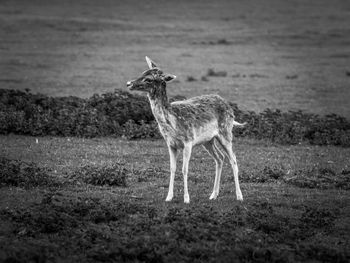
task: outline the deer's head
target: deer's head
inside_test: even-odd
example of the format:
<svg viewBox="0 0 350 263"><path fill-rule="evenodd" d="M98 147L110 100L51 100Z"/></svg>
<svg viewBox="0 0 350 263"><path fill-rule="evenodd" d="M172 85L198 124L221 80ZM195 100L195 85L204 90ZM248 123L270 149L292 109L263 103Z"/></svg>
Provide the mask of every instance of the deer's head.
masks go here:
<svg viewBox="0 0 350 263"><path fill-rule="evenodd" d="M127 87L131 90L142 91L150 93L153 93L157 91L157 89L163 88L167 85L164 84L173 80L177 77L175 75L169 74L164 73L151 59L146 56L146 61L148 65L149 69L143 72L139 78L127 82Z"/></svg>

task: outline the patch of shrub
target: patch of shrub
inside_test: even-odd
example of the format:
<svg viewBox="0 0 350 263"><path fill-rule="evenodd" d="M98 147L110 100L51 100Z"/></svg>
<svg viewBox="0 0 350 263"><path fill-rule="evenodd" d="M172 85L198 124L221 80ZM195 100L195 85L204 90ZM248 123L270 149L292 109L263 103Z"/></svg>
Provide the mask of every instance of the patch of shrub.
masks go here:
<svg viewBox="0 0 350 263"><path fill-rule="evenodd" d="M206 76L211 77L225 77L227 76L227 72L225 71L215 71L215 70L211 68L209 69L208 70Z"/></svg>
<svg viewBox="0 0 350 263"><path fill-rule="evenodd" d="M151 123L146 123L145 121L141 120L140 124L138 124L133 120L128 120L123 126L123 136L130 140L136 139L155 138L161 138L161 136L156 121L152 121Z"/></svg>
<svg viewBox="0 0 350 263"><path fill-rule="evenodd" d="M188 76L186 80L189 82L197 81L197 79L196 78L192 76Z"/></svg>
<svg viewBox="0 0 350 263"><path fill-rule="evenodd" d="M147 98L119 90L101 95L94 94L91 98L85 99L74 97L50 97L40 94L33 94L16 90L8 90L0 89L0 134L7 134L11 133L38 136L50 135L59 136L74 136L85 137L108 136L123 136L129 139L150 138L161 138ZM235 113L237 121L248 123L244 128L234 128L232 132L237 137L246 137L260 139L267 139L273 142L284 144L297 144L301 142L308 142L315 145L337 145L350 148L350 122L345 118L334 114L323 116L296 111L283 112L276 110L267 109L260 113L240 110L236 104L230 103ZM226 72L216 72L209 68L206 78L210 76L227 76ZM176 96L168 101L184 100L184 96Z"/></svg>
<svg viewBox="0 0 350 263"><path fill-rule="evenodd" d="M119 90L113 92L100 95L95 94L90 99L84 99L76 97L60 97L56 98L50 97L40 94L33 94L15 90L4 90L0 89L0 133L3 134L13 133L40 136L44 135L67 136L93 137L100 136L119 136L123 135L123 131L122 126L130 120L134 120L137 124L141 124L141 121L148 123L154 120L147 98L132 94Z"/></svg>
<svg viewBox="0 0 350 263"><path fill-rule="evenodd" d="M231 44L231 42L225 39L219 39L217 42L217 44L223 45L227 45Z"/></svg>
<svg viewBox="0 0 350 263"><path fill-rule="evenodd" d="M202 76L201 79L201 81L209 81L209 80L206 76Z"/></svg>
<svg viewBox="0 0 350 263"><path fill-rule="evenodd" d="M2 157L0 157L0 187L7 186L11 186L27 188L37 187L41 186L50 187L56 187L61 185L57 180L48 174L48 170L38 166L32 162L26 162L19 160L13 160Z"/></svg>
<svg viewBox="0 0 350 263"><path fill-rule="evenodd" d="M232 43L233 42L226 40L228 39L223 38L222 39L206 41L193 42L193 44L211 45L231 45Z"/></svg>
<svg viewBox="0 0 350 263"><path fill-rule="evenodd" d="M231 104L234 110L238 121L244 121L248 124L242 128L233 128L233 134L238 137L252 137L258 139L268 139L273 142L284 144L296 144L305 141L315 145L338 145L346 147L350 147L350 122L343 117L333 114L322 117L314 114L305 113L301 111L294 111L282 112L279 110L275 110L267 109L258 114L252 111L246 112L240 110L235 104Z"/></svg>
<svg viewBox="0 0 350 263"><path fill-rule="evenodd" d="M284 181L289 184L304 188L332 189L332 188L348 190L350 189L350 177L347 175L342 173L338 174L331 169L327 168L320 168L312 167L314 168L300 170L296 171L291 177L284 178Z"/></svg>
<svg viewBox="0 0 350 263"><path fill-rule="evenodd" d="M126 182L129 171L126 169L124 164L116 163L112 165L96 166L88 165L82 166L75 170L69 177L70 179L82 181L85 183L93 185L102 186L106 185L111 186L119 186L126 187Z"/></svg>

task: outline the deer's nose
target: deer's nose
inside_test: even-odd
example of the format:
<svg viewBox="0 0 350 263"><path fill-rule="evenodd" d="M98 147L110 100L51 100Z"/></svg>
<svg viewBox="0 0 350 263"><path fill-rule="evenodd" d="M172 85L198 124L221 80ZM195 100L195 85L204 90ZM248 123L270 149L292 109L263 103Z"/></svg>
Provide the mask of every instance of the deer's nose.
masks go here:
<svg viewBox="0 0 350 263"><path fill-rule="evenodd" d="M131 87L132 85L132 81L127 81L126 85L128 86L126 87Z"/></svg>

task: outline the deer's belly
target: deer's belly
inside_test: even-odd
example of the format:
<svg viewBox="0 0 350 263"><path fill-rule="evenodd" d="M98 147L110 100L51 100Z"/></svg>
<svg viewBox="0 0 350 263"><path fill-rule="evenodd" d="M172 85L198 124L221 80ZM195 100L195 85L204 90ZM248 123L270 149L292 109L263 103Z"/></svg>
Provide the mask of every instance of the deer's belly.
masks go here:
<svg viewBox="0 0 350 263"><path fill-rule="evenodd" d="M159 125L160 131L168 145L178 148L184 148L184 143L191 142L193 146L204 143L210 141L214 137L218 135L218 128L217 121L212 121L199 126L195 126L187 125L189 126L182 125L175 128L169 125Z"/></svg>
<svg viewBox="0 0 350 263"><path fill-rule="evenodd" d="M196 128L193 129L193 145L196 145L204 143L209 141L213 138L218 135L218 130L217 123L213 122L211 123L209 123L204 126Z"/></svg>

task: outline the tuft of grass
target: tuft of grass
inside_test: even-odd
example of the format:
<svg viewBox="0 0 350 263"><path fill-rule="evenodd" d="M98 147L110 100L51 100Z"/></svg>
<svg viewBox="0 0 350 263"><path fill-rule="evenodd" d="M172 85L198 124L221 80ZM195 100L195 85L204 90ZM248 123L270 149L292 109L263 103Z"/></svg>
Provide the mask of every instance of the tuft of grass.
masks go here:
<svg viewBox="0 0 350 263"><path fill-rule="evenodd" d="M141 120L139 124L137 123L133 120L128 120L123 126L123 137L127 138L129 140L141 139L150 138L161 138L161 135L159 131L157 122L155 121L150 122L152 123L146 123L145 121Z"/></svg>

